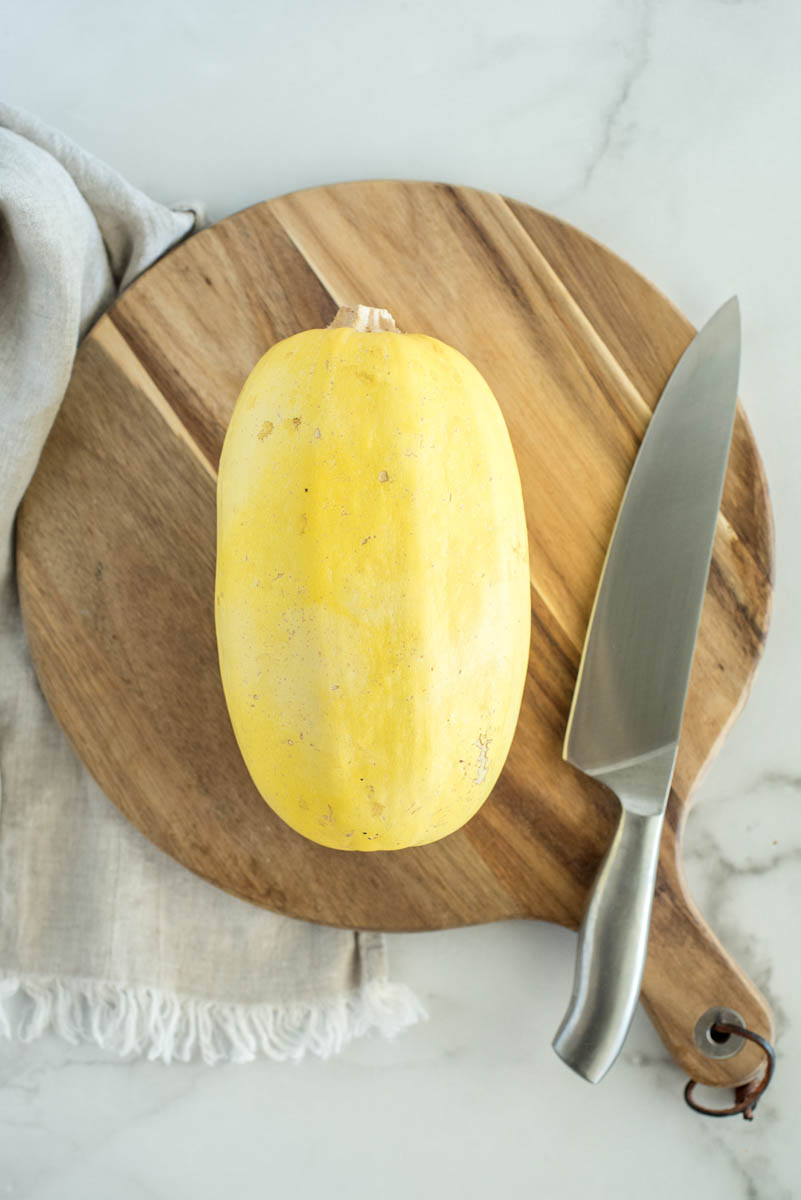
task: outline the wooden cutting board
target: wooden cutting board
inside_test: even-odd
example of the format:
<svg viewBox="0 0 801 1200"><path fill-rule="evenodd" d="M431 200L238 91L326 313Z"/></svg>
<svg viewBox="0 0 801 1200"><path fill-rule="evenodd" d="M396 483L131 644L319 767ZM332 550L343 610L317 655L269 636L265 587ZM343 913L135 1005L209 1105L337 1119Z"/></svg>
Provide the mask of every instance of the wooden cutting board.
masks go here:
<svg viewBox="0 0 801 1200"><path fill-rule="evenodd" d="M103 790L149 839L188 868L247 901L296 917L352 928L422 930L530 916L577 928L588 888L613 831L617 803L608 791L561 761L561 745L588 615L619 502L650 412L694 329L656 289L602 246L552 217L494 194L430 183L377 181L311 189L257 205L205 230L170 253L130 287L82 344L67 395L19 514L18 586L38 677L56 715ZM400 852L350 853L324 849L297 836L268 809L249 780L229 724L218 673L213 618L216 468L224 432L241 384L258 357L278 338L329 322L339 304L388 307L403 330L434 334L466 354L487 378L504 412L520 466L528 519L532 576L532 633L529 675L518 730L504 773L486 805L463 830L436 844ZM680 863L681 834L690 792L743 703L764 643L773 581L771 517L763 470L743 411L739 413L663 843L643 999L666 1044L687 1072L706 1083L737 1083L755 1074L760 1052L749 1046L729 1060L709 1060L693 1046L694 1022L713 1004L734 1008L756 1032L772 1037L770 1008L708 929L687 894Z"/></svg>

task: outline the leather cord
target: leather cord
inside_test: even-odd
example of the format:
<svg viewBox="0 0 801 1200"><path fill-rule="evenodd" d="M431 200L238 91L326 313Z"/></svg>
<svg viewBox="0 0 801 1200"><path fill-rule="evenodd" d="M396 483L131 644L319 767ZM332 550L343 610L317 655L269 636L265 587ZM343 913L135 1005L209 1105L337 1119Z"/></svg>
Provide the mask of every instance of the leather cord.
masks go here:
<svg viewBox="0 0 801 1200"><path fill-rule="evenodd" d="M775 1068L775 1051L767 1040L750 1030L738 1025L716 1022L712 1027L713 1032L745 1038L755 1043L765 1052L766 1064L764 1072L760 1079L751 1080L735 1088L735 1100L731 1106L718 1109L711 1109L697 1103L692 1097L697 1081L690 1079L684 1090L685 1101L695 1111L704 1115L715 1117L733 1116L741 1113L746 1120L753 1120L755 1107L767 1088L773 1076Z"/></svg>

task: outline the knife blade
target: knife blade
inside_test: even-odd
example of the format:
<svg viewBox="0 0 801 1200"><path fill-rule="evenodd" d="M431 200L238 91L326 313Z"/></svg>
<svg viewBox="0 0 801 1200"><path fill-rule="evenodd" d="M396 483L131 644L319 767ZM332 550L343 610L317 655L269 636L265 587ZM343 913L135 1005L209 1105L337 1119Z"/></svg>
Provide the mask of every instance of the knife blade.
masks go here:
<svg viewBox="0 0 801 1200"><path fill-rule="evenodd" d="M644 969L662 826L674 767L696 639L704 599L735 416L740 355L740 313L734 296L698 332L676 365L658 401L632 468L610 541L590 617L566 731L563 758L610 788L622 803L618 828L594 883L580 929L572 996L552 1046L565 1063L590 1082L598 1082L614 1063L625 1041L638 1001Z"/></svg>

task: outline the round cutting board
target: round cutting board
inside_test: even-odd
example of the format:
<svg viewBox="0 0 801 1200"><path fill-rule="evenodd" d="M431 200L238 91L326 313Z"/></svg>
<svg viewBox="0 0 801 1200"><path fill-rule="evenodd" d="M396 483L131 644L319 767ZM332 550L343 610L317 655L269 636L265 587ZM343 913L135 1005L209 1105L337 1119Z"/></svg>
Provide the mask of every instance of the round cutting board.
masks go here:
<svg viewBox="0 0 801 1200"><path fill-rule="evenodd" d="M257 205L203 231L172 251L130 287L81 345L68 391L19 514L18 573L25 625L39 678L56 715L103 790L148 838L188 868L249 902L300 918L352 928L425 930L527 915L577 928L586 893L614 829L617 802L603 787L562 762L561 747L583 637L609 536L637 447L668 374L695 331L659 292L610 252L563 222L498 195L433 183L374 181L311 189ZM339 304L387 307L403 330L433 334L461 350L487 378L505 414L521 471L530 537L532 626L530 665L518 730L506 767L489 801L463 830L434 845L398 852L348 853L321 848L292 833L261 800L249 778L232 735L219 679L213 617L216 469L223 435L239 390L254 362L276 339L330 322ZM739 411L664 838L643 1000L668 1045L686 1069L707 1083L730 1082L753 1074L759 1057L748 1047L729 1060L706 1060L693 1046L694 1021L713 1004L735 1008L757 1032L772 1035L769 1008L705 925L687 895L678 858L681 830L690 791L744 700L765 637L772 578L771 519L763 471L745 416Z"/></svg>

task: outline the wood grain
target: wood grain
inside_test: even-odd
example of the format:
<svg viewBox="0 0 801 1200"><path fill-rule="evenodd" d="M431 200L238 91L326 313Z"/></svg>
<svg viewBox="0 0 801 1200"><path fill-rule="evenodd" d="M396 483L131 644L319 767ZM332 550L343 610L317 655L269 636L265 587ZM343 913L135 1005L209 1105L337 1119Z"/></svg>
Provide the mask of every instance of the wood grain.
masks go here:
<svg viewBox="0 0 801 1200"><path fill-rule="evenodd" d="M102 788L140 830L183 865L247 901L300 918L352 928L421 930L533 916L577 928L588 889L615 824L616 801L605 789L561 761L561 747L581 646L603 558L630 467L657 397L694 330L660 293L608 250L554 218L497 195L437 184L378 181L312 189L260 204L194 236L137 280L81 345L68 392L21 510L18 525L18 576L26 628L40 680L56 715ZM262 802L246 773L228 722L218 673L213 618L216 466L227 421L246 373L269 344L300 329L323 325L346 302L389 308L401 328L436 335L467 354L489 381L505 413L523 478L532 568L532 645L520 724L506 767L488 803L464 829L437 844L403 852L352 854L320 848L294 834ZM759 1054L749 1047L730 1060L709 1061L696 1050L691 1036L697 1016L716 1003L736 1009L758 1033L773 1036L769 1006L711 933L689 898L681 870L681 835L691 791L743 703L766 636L772 585L772 527L764 473L743 411L739 411L663 843L643 999L668 1048L684 1069L707 1084L741 1082L759 1067Z"/></svg>

